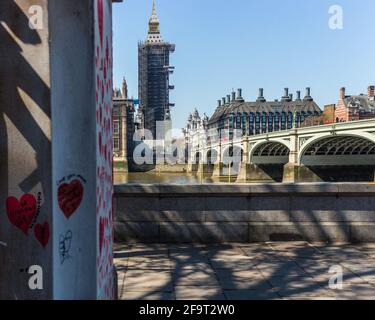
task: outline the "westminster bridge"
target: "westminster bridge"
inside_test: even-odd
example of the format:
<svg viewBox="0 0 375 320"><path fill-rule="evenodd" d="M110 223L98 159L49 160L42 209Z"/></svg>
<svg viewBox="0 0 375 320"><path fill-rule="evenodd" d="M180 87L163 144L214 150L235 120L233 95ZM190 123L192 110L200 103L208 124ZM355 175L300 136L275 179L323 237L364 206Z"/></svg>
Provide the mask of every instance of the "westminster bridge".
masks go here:
<svg viewBox="0 0 375 320"><path fill-rule="evenodd" d="M375 155L375 119L368 119L359 121L347 122L300 128L294 128L287 130L251 136L243 136L225 140L219 138L217 143L201 143L190 146L188 171L192 173L202 173L212 175L212 177L232 176L238 182L259 182L266 181L289 182L351 181L374 181Z"/></svg>
<svg viewBox="0 0 375 320"><path fill-rule="evenodd" d="M374 212L375 198L374 170L375 160L375 119L295 129L240 138L200 147L191 148L189 168L192 173L212 176L213 181L225 177L224 181L236 181L240 183L209 183L185 185L145 185L139 184L115 186L116 219L115 232L117 238L126 241L158 242L162 243L179 242L187 243L256 242L297 240L325 242L375 242L375 216Z"/></svg>

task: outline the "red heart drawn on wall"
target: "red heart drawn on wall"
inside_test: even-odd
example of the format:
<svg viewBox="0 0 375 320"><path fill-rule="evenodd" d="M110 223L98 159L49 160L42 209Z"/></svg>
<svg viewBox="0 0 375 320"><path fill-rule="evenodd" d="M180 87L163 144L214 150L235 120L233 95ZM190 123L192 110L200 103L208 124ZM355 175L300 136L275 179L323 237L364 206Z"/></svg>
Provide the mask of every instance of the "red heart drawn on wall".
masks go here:
<svg viewBox="0 0 375 320"><path fill-rule="evenodd" d="M78 208L82 201L84 189L80 180L73 180L70 184L65 183L60 186L58 190L58 201L60 209L61 209L68 220Z"/></svg>
<svg viewBox="0 0 375 320"><path fill-rule="evenodd" d="M50 230L48 222L45 222L43 225L39 224L36 225L34 229L34 233L36 238L41 244L44 248L46 247L49 241L50 234Z"/></svg>
<svg viewBox="0 0 375 320"><path fill-rule="evenodd" d="M102 252L102 250L104 238L105 223L105 219L104 218L100 218L99 227L99 242L100 256Z"/></svg>
<svg viewBox="0 0 375 320"><path fill-rule="evenodd" d="M99 27L100 43L102 47L103 41L104 17L103 0L98 0L97 4L98 12L98 23Z"/></svg>
<svg viewBox="0 0 375 320"><path fill-rule="evenodd" d="M34 218L37 213L37 202L35 196L28 194L26 194L21 197L20 201L14 197L9 197L6 201L6 207L7 213L9 220L13 225L22 230L25 235L28 235L28 230L33 221Z"/></svg>

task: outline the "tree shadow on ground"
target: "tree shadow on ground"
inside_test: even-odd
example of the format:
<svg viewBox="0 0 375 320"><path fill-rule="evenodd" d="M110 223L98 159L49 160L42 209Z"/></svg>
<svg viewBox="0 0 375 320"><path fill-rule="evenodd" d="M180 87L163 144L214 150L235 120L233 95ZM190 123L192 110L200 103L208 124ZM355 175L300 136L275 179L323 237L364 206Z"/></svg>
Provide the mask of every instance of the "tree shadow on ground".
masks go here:
<svg viewBox="0 0 375 320"><path fill-rule="evenodd" d="M302 299L361 299L374 297L375 291L375 267L362 268L360 263L367 260L371 265L375 261L372 256L361 247L357 247L350 245L324 245L314 246L305 242L297 243L242 244L232 245L173 245L167 246L161 251L145 249L132 254L132 246L115 257L146 257L156 259L160 258L160 253L165 254L167 249L169 260L176 262L170 270L171 278L164 283L139 293L136 298L142 300L158 297L163 298L162 293L169 293L169 299L236 300ZM329 287L329 281L335 275L330 272L330 268L341 266L343 272L344 290L334 290ZM159 272L166 272L166 270L158 270L153 274L156 278ZM331 249L335 249L334 255L329 253ZM375 246L370 253L375 255ZM123 291L126 297L126 286Z"/></svg>

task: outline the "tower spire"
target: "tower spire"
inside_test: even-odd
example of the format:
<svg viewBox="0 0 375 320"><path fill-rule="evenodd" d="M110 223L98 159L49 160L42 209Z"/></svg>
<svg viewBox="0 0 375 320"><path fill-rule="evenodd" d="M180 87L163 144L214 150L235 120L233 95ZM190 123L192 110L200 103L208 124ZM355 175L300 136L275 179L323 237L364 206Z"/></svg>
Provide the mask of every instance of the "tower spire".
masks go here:
<svg viewBox="0 0 375 320"><path fill-rule="evenodd" d="M152 15L155 15L156 17L156 7L155 0L153 0L153 6Z"/></svg>
<svg viewBox="0 0 375 320"><path fill-rule="evenodd" d="M159 43L163 42L160 33L160 23L157 14L156 9L156 5L155 0L153 0L152 14L151 15L149 22L149 27L147 41L149 43Z"/></svg>
<svg viewBox="0 0 375 320"><path fill-rule="evenodd" d="M127 83L125 77L123 79L121 92L123 100L124 99L128 99L128 94Z"/></svg>

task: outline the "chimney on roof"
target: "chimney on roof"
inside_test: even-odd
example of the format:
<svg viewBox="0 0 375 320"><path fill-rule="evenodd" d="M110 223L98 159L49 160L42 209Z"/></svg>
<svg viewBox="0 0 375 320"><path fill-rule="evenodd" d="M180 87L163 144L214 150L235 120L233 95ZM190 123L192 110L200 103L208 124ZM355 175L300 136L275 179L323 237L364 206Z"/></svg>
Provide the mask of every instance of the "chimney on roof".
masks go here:
<svg viewBox="0 0 375 320"><path fill-rule="evenodd" d="M224 96L222 99L222 105L225 105L226 103L226 99Z"/></svg>
<svg viewBox="0 0 375 320"><path fill-rule="evenodd" d="M346 89L347 88L343 87L341 88L340 89L340 100L345 100L346 96Z"/></svg>
<svg viewBox="0 0 375 320"><path fill-rule="evenodd" d="M227 103L230 103L231 101L231 96L229 95L227 95Z"/></svg>
<svg viewBox="0 0 375 320"><path fill-rule="evenodd" d="M221 105L221 100L219 98L218 103L218 107L222 106Z"/></svg>
<svg viewBox="0 0 375 320"><path fill-rule="evenodd" d="M289 88L284 88L284 96L282 97L282 101L289 101L290 97L289 96Z"/></svg>
<svg viewBox="0 0 375 320"><path fill-rule="evenodd" d="M238 100L242 100L242 89L240 88L238 89L237 90L237 98Z"/></svg>
<svg viewBox="0 0 375 320"><path fill-rule="evenodd" d="M368 87L368 97L373 100L374 100L375 96L375 86L372 85Z"/></svg>
<svg viewBox="0 0 375 320"><path fill-rule="evenodd" d="M297 97L296 101L301 101L301 91L297 91L296 94L297 92Z"/></svg>
<svg viewBox="0 0 375 320"><path fill-rule="evenodd" d="M232 102L236 101L236 94L234 90L232 93Z"/></svg>
<svg viewBox="0 0 375 320"><path fill-rule="evenodd" d="M311 89L312 88L308 87L306 89L306 94L304 98L305 101L313 101L313 98L311 96Z"/></svg>
<svg viewBox="0 0 375 320"><path fill-rule="evenodd" d="M237 96L236 101L240 102L244 102L244 100L242 96L242 89L240 88L238 89L237 90Z"/></svg>
<svg viewBox="0 0 375 320"><path fill-rule="evenodd" d="M257 102L265 102L266 100L264 97L264 90L263 88L259 88L259 95L257 99Z"/></svg>
<svg viewBox="0 0 375 320"><path fill-rule="evenodd" d="M293 94L289 94L289 97L290 101L293 101Z"/></svg>

